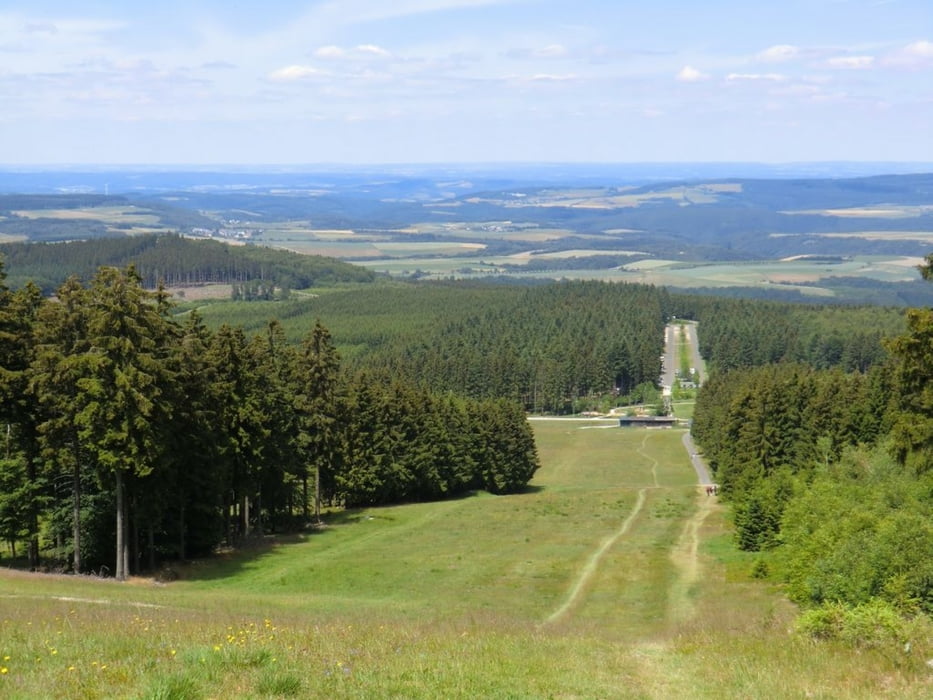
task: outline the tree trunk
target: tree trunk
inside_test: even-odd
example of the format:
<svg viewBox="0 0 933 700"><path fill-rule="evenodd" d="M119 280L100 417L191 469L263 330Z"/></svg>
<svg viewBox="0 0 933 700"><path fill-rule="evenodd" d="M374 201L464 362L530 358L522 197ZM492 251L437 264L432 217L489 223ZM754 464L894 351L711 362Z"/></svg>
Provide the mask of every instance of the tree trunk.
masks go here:
<svg viewBox="0 0 933 700"><path fill-rule="evenodd" d="M315 516L317 524L321 522L320 514L321 500L321 496L320 492L321 488L320 471L320 465L317 465L315 473Z"/></svg>
<svg viewBox="0 0 933 700"><path fill-rule="evenodd" d="M128 558L129 564L126 568L126 572L127 576L139 572L141 568L142 554L140 543L140 535L139 514L136 502L136 498L134 494L128 503L129 509L127 520L129 534L128 541Z"/></svg>
<svg viewBox="0 0 933 700"><path fill-rule="evenodd" d="M233 538L231 516L232 505L230 495L229 493L224 493L224 500L223 510L224 516L224 529L227 545L231 546L233 542Z"/></svg>
<svg viewBox="0 0 933 700"><path fill-rule="evenodd" d="M39 556L39 542L38 509L35 498L33 495L30 499L29 511L27 516L28 520L29 539L27 548L30 570L37 571L40 565ZM36 460L29 456L27 463L27 479L30 484L35 484L37 479Z"/></svg>
<svg viewBox="0 0 933 700"><path fill-rule="evenodd" d="M306 469L302 475L302 489L303 493L302 504L302 508L303 522L307 522L309 514L308 501L308 477Z"/></svg>
<svg viewBox="0 0 933 700"><path fill-rule="evenodd" d="M76 459L75 460L72 477L73 534L73 545L74 549L73 558L73 569L75 574L80 574L82 570L81 551L81 538L80 515L81 495L80 472L80 467Z"/></svg>
<svg viewBox="0 0 933 700"><path fill-rule="evenodd" d="M115 470L116 484L116 547L115 578L119 581L125 581L127 576L128 550L126 539L125 511L123 477L121 469Z"/></svg>

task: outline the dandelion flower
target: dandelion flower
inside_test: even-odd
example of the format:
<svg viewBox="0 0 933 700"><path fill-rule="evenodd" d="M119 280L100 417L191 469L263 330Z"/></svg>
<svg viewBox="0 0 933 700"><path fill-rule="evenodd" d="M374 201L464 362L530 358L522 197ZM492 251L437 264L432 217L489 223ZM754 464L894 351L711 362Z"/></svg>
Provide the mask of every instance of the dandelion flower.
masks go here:
<svg viewBox="0 0 933 700"><path fill-rule="evenodd" d="M2 675L8 674L8 668L4 666L5 667L0 667L0 674L4 674Z"/></svg>

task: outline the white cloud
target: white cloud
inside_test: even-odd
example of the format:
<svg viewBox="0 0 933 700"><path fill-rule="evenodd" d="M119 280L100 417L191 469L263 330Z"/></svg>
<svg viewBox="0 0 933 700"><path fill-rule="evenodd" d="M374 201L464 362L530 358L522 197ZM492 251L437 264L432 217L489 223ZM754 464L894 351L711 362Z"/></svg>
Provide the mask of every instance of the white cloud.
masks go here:
<svg viewBox="0 0 933 700"><path fill-rule="evenodd" d="M863 56L847 56L835 57L827 59L826 64L829 68L848 69L853 69L858 70L870 68L875 64L875 56L861 55Z"/></svg>
<svg viewBox="0 0 933 700"><path fill-rule="evenodd" d="M391 56L391 53L387 50L379 46L371 44L365 44L363 45L358 45L355 50L361 54L369 56L374 56L382 58L386 58Z"/></svg>
<svg viewBox="0 0 933 700"><path fill-rule="evenodd" d="M883 59L882 64L887 67L914 70L933 67L933 42L925 40L920 40L909 44L890 54Z"/></svg>
<svg viewBox="0 0 933 700"><path fill-rule="evenodd" d="M531 75L507 75L501 79L509 83L523 83L521 84L536 83L540 84L549 83L559 83L577 80L578 76L575 74L560 74L539 73Z"/></svg>
<svg viewBox="0 0 933 700"><path fill-rule="evenodd" d="M786 80L786 76L777 73L757 74L735 73L730 73L727 77L727 81L764 81L781 82Z"/></svg>
<svg viewBox="0 0 933 700"><path fill-rule="evenodd" d="M787 44L774 45L758 53L756 57L759 61L773 63L789 61L795 59L801 52L800 48L796 46Z"/></svg>
<svg viewBox="0 0 933 700"><path fill-rule="evenodd" d="M540 73L532 76L529 79L533 81L546 82L560 82L574 80L578 77L574 74L548 74Z"/></svg>
<svg viewBox="0 0 933 700"><path fill-rule="evenodd" d="M391 58L393 54L384 48L374 44L362 44L350 49L345 49L341 47L333 45L328 45L317 48L312 55L316 58L326 60L357 60L378 58L381 59Z"/></svg>
<svg viewBox="0 0 933 700"><path fill-rule="evenodd" d="M681 82L699 82L708 80L710 76L689 65L685 65L676 75L676 79Z"/></svg>
<svg viewBox="0 0 933 700"><path fill-rule="evenodd" d="M271 72L268 77L272 82L293 82L326 76L327 73L311 66L301 65L289 65Z"/></svg>
<svg viewBox="0 0 933 700"><path fill-rule="evenodd" d="M911 56L915 56L921 58L933 58L933 42L922 40L910 44L903 49L904 53Z"/></svg>
<svg viewBox="0 0 933 700"><path fill-rule="evenodd" d="M320 47L313 52L313 55L318 58L327 59L337 59L345 57L346 52L338 46L329 45Z"/></svg>
<svg viewBox="0 0 933 700"><path fill-rule="evenodd" d="M505 52L504 55L510 58L519 60L542 59L555 59L566 58L570 56L569 50L564 46L560 44L550 44L536 48L514 48Z"/></svg>
<svg viewBox="0 0 933 700"><path fill-rule="evenodd" d="M540 58L559 58L567 56L568 52L566 48L559 44L551 44L533 52L533 56Z"/></svg>

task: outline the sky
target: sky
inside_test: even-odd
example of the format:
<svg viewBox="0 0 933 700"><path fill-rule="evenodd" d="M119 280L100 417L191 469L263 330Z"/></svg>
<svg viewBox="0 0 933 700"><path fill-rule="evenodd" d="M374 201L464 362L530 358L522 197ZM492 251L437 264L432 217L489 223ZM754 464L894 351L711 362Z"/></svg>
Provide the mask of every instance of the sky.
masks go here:
<svg viewBox="0 0 933 700"><path fill-rule="evenodd" d="M116 0L0 0L0 165L87 164L308 164L576 162L746 162L875 161L933 162L933 1L929 0L307 0Z"/></svg>

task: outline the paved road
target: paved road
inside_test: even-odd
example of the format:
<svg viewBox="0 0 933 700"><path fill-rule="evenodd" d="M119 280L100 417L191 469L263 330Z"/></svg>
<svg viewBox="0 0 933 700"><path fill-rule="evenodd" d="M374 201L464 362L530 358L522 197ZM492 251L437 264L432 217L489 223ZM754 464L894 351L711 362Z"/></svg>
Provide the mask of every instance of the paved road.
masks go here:
<svg viewBox="0 0 933 700"><path fill-rule="evenodd" d="M682 439L683 444L691 458L691 462L697 474L698 480L700 485L712 485L714 482L711 477L705 461L699 454L692 438L689 432L685 432Z"/></svg>
<svg viewBox="0 0 933 700"><path fill-rule="evenodd" d="M696 322L687 322L684 326L687 343L689 344L690 358L690 366L696 369L699 374L698 379L700 384L705 378L705 363L700 356Z"/></svg>

